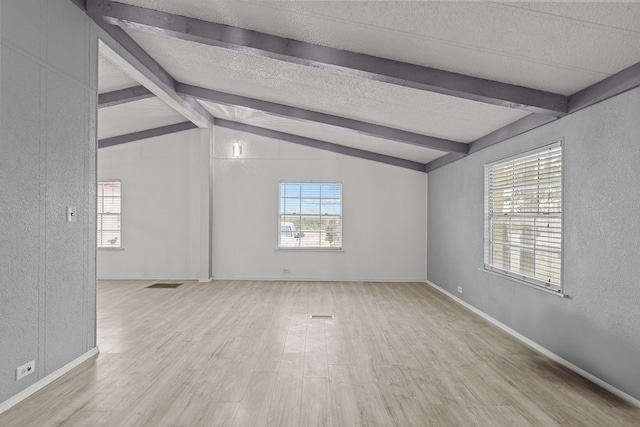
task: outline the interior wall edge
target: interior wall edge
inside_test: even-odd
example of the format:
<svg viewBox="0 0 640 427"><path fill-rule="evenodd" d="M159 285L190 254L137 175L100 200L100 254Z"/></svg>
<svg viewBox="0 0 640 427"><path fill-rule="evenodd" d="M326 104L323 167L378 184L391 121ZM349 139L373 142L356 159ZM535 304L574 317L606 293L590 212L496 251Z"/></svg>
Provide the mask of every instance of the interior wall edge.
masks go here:
<svg viewBox="0 0 640 427"><path fill-rule="evenodd" d="M46 376L42 378L38 381L5 401L0 403L0 415L35 393L80 365L100 353L99 348L96 346L72 361Z"/></svg>

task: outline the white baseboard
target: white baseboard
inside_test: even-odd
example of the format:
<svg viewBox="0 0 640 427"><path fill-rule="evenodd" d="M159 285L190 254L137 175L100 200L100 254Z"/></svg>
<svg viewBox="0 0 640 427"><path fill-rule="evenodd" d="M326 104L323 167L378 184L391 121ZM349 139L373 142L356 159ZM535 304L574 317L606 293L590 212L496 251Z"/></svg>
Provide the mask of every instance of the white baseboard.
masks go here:
<svg viewBox="0 0 640 427"><path fill-rule="evenodd" d="M635 407L640 408L640 400L630 395L588 372L570 362L538 344L480 310L433 283L427 280L427 284L455 301L466 308L482 317L522 342L533 349L585 378L617 396Z"/></svg>
<svg viewBox="0 0 640 427"><path fill-rule="evenodd" d="M0 404L0 414L8 410L17 404L54 381L89 359L99 353L99 347L94 347L93 349L85 353L47 376L41 379L27 388Z"/></svg>
<svg viewBox="0 0 640 427"><path fill-rule="evenodd" d="M223 276L215 276L213 280L224 281L249 281L272 282L288 282L292 281L307 282L360 282L383 283L425 283L425 277L409 278L370 278L353 277L349 278L319 278L316 276L275 276L271 277L265 276L256 277L250 276L235 276L231 277Z"/></svg>

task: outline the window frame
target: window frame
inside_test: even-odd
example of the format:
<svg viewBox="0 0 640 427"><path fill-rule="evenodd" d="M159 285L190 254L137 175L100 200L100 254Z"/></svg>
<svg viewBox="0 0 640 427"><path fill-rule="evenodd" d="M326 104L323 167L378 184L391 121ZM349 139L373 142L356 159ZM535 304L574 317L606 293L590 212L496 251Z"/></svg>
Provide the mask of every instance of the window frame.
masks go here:
<svg viewBox="0 0 640 427"><path fill-rule="evenodd" d="M276 250L289 251L335 251L339 252L344 251L344 240L343 227L344 211L343 213L344 189L341 181L300 181L284 180L279 182L278 187L278 213L277 217L278 223L277 227ZM340 203L339 224L340 246L281 246L282 226L282 216L285 215L282 211L282 184L306 185L304 184L325 185L339 185L340 189ZM303 232L306 230L296 230L296 232ZM317 217L322 218L321 212ZM303 216L302 212L296 215ZM300 198L303 198L301 193ZM322 200L321 195L319 200Z"/></svg>
<svg viewBox="0 0 640 427"><path fill-rule="evenodd" d="M564 180L565 164L564 141L560 139L552 143L537 147L484 165L484 215L483 270L489 273L515 281L528 286L564 297L563 287L564 281L564 211L565 191ZM532 158L553 149L559 153L560 159L560 212L557 217L560 223L558 236L560 240L559 259L559 284L549 283L524 274L492 265L491 256L492 235L490 205L491 196L490 173L492 169L513 162L526 162L528 158ZM534 217L535 224L535 218L552 218L548 215L539 214ZM533 254L535 263L536 250L534 245ZM535 185L534 181L528 185Z"/></svg>
<svg viewBox="0 0 640 427"><path fill-rule="evenodd" d="M122 181L119 179L101 179L97 181L96 206L97 206L96 213L96 240L97 238L96 246L98 250L124 250L122 242L122 234L123 229L122 224L122 209L123 205L122 200L123 200L122 193ZM118 183L120 188L120 213L111 215L115 216L119 216L120 224L117 245L103 246L99 246L98 236L102 230L100 218L105 214L100 212L100 199L99 190L100 186L109 183ZM103 195L101 199L105 199Z"/></svg>

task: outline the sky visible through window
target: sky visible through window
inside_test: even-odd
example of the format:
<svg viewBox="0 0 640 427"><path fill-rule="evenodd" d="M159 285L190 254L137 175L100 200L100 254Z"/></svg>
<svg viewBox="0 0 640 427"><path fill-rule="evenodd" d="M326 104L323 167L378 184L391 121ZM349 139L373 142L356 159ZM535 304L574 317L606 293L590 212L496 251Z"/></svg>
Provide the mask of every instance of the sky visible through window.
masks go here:
<svg viewBox="0 0 640 427"><path fill-rule="evenodd" d="M324 183L320 184L308 183L281 183L281 204L280 209L281 213L286 214L315 215L341 215L341 185L336 183Z"/></svg>

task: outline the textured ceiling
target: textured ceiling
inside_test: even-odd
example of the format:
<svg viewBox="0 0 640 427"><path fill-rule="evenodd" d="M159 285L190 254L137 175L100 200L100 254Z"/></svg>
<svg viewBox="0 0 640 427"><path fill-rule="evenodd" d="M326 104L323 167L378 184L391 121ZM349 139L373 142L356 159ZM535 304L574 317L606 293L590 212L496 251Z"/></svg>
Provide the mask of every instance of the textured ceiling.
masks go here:
<svg viewBox="0 0 640 427"><path fill-rule="evenodd" d="M131 133L186 121L184 117L173 110L157 97L119 105L114 107L103 108L98 110L98 139L107 138Z"/></svg>
<svg viewBox="0 0 640 427"><path fill-rule="evenodd" d="M137 82L122 71L116 66L102 56L99 56L99 70L98 89L98 93L103 93L126 88L138 85Z"/></svg>
<svg viewBox="0 0 640 427"><path fill-rule="evenodd" d="M463 142L469 142L525 116L521 111L460 99L438 94L360 78L350 75L259 57L215 47L133 31L127 32L172 75L181 82L231 93L331 114Z"/></svg>
<svg viewBox="0 0 640 427"><path fill-rule="evenodd" d="M403 1L305 1L117 0L120 2L303 41L566 95L570 95L640 61L640 3L510 2L506 3ZM127 33L178 82L455 141L468 143L525 117L525 112L368 79L332 70L311 67L163 36L159 34L126 29ZM340 128L279 117L253 110L202 102L214 116L414 161L426 163L447 153L360 134ZM186 120L156 98L102 109L99 113L99 137L103 138L166 125ZM135 81L101 58L99 84L100 93L137 85Z"/></svg>
<svg viewBox="0 0 640 427"><path fill-rule="evenodd" d="M443 155L443 152L422 147L370 136L347 130L326 125L289 119L242 107L233 107L207 102L201 102L210 113L216 117L248 124L255 126L328 142L350 147L423 163L427 163Z"/></svg>
<svg viewBox="0 0 640 427"><path fill-rule="evenodd" d="M635 63L640 56L640 4L618 3L579 3L563 4L460 2L369 1L365 2L291 1L267 2L263 1L151 0L120 0L122 2L309 42L514 84L569 95Z"/></svg>

